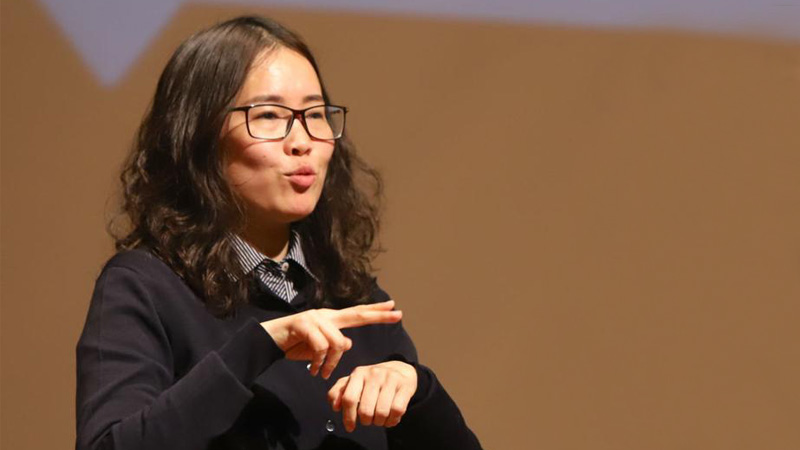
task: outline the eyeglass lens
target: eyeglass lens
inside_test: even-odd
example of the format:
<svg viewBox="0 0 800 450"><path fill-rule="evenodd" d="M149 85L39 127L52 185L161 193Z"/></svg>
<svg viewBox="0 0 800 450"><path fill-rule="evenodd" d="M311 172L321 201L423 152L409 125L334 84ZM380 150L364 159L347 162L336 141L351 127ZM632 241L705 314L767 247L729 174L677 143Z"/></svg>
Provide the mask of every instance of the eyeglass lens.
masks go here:
<svg viewBox="0 0 800 450"><path fill-rule="evenodd" d="M248 116L249 133L255 138L268 139L282 139L288 135L290 122L292 122L293 112L289 109L276 105L258 105L249 109ZM322 105L305 111L304 118L308 133L313 137L319 139L336 139L342 136L345 114L343 109L339 107Z"/></svg>

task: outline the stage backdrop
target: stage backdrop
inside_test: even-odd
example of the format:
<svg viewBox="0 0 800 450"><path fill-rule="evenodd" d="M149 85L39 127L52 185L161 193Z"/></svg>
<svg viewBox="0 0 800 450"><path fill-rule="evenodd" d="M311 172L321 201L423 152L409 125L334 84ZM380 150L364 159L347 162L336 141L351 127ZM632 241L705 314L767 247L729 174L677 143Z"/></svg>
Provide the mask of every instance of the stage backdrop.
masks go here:
<svg viewBox="0 0 800 450"><path fill-rule="evenodd" d="M74 446L75 348L96 276L113 249L103 227L113 207L118 169L151 97L160 70L177 44L196 29L243 12L270 15L298 30L316 51L335 102L351 107L350 129L364 157L384 172L387 183L387 207L379 279L400 305L423 362L435 369L487 449L800 449L800 172L800 46L792 33L713 34L708 31L594 28L588 24L485 20L475 17L401 15L351 10L298 10L174 1L144 41L105 73L96 67L50 2L4 1L2 5L2 430L0 446L7 450L66 448Z"/></svg>

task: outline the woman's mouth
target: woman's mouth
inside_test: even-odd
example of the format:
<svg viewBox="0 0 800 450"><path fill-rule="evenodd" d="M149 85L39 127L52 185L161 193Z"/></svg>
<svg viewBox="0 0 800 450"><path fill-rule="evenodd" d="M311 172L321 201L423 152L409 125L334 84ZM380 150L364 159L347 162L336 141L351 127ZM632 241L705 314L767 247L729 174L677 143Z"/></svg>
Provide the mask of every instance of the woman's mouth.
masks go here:
<svg viewBox="0 0 800 450"><path fill-rule="evenodd" d="M309 167L305 166L286 174L292 186L299 190L306 190L313 184L316 179L316 172Z"/></svg>

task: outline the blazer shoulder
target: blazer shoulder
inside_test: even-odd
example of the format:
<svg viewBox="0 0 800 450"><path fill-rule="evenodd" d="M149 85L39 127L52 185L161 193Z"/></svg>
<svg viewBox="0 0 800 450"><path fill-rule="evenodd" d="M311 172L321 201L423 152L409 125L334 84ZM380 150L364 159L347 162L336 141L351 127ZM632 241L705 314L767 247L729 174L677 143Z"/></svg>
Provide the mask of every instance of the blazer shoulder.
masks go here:
<svg viewBox="0 0 800 450"><path fill-rule="evenodd" d="M141 275L158 279L166 277L178 277L178 275L164 262L149 250L144 248L136 248L138 249L127 250L119 252L110 258L103 267L102 272L105 273L110 269L117 268L126 269Z"/></svg>
<svg viewBox="0 0 800 450"><path fill-rule="evenodd" d="M161 314L167 314L178 305L195 305L199 299L197 295L175 271L152 252L142 248L119 252L109 259L103 268L96 282L95 293L134 293L147 296Z"/></svg>
<svg viewBox="0 0 800 450"><path fill-rule="evenodd" d="M378 303L386 301L391 300L391 296L384 290L382 288L378 283L376 278L373 278L373 288L370 297L369 303Z"/></svg>

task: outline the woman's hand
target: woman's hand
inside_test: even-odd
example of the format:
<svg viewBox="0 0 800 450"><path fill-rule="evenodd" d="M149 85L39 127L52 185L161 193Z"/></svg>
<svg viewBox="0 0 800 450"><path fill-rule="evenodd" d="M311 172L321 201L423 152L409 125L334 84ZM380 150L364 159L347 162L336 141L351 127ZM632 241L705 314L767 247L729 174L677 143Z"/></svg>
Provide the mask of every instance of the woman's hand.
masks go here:
<svg viewBox="0 0 800 450"><path fill-rule="evenodd" d="M338 380L328 393L328 400L334 411L342 411L345 428L348 432L352 432L356 425L356 415L360 420L361 424L366 426L371 425L393 427L399 423L407 408L409 402L417 388L417 375L415 367L400 361L390 361L368 366L358 367L348 376Z"/></svg>
<svg viewBox="0 0 800 450"><path fill-rule="evenodd" d="M327 309L315 309L260 323L282 351L289 360L311 360L310 373L314 376L321 372L324 379L328 378L340 360L343 353L352 347L352 341L343 335L339 329L382 323L396 323L402 319L402 311L392 311L395 302L391 300L385 302L351 307L339 310Z"/></svg>

